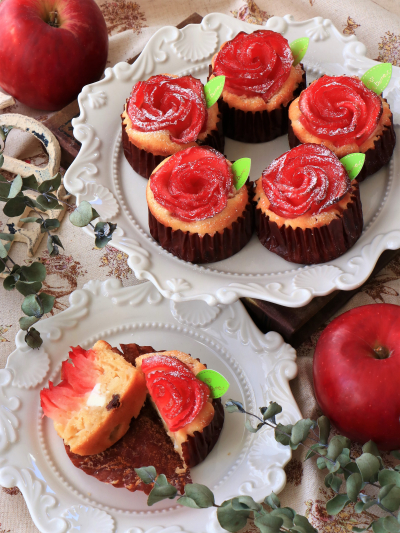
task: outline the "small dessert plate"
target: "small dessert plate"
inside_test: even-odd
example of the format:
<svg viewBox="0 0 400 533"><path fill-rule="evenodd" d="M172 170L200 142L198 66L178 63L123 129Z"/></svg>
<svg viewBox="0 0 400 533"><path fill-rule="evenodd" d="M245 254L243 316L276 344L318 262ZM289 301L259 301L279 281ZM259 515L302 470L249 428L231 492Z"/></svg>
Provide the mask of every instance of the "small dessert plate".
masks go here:
<svg viewBox="0 0 400 533"><path fill-rule="evenodd" d="M165 297L176 301L203 300L211 305L231 303L244 296L269 301L291 307L302 307L315 296L327 294L337 289L350 291L362 284L370 275L381 253L387 249L400 248L400 212L395 192L400 186L400 147L396 147L391 163L360 185L364 217L364 231L357 243L344 255L329 263L304 267L288 262L265 249L255 236L240 252L226 260L203 266L194 265L180 260L164 250L150 237L148 225L148 211L145 195L146 180L135 173L125 159L121 143L121 112L134 84L153 75L165 73L196 76L205 82L212 56L223 42L232 38L240 31L252 32L261 28L222 14L208 14L199 25L190 25L181 30L174 27L163 27L151 38L137 61L132 65L121 63L106 71L104 79L83 89L79 96L80 116L73 120L74 135L82 144L81 150L64 177L67 190L77 196L77 202L84 200L91 202L103 219L118 223L111 244L128 255L128 263L138 279L151 281ZM300 22L288 15L282 18L270 17L265 27L283 34L291 42L301 37L310 37L310 42L304 61L308 82L324 74L339 75L344 74L360 76L377 63L365 56L366 48L354 35L346 36L334 27L330 20L319 17ZM227 139L225 153L231 161L250 156L252 161L250 179L256 180L273 159L290 149L286 135L271 142L251 145ZM400 68L393 67L392 79L385 92L395 101L400 83Z"/></svg>
<svg viewBox="0 0 400 533"><path fill-rule="evenodd" d="M297 422L301 415L289 387L289 380L295 377L297 370L295 350L284 342L278 333L262 334L253 323L239 301L231 306L209 306L204 302L175 302L165 299L150 282L123 289L119 280L111 279L104 282L92 281L71 294L69 309L36 324L44 341L41 348L33 351L24 342L25 332L21 331L16 336L16 350L9 356L6 367L0 370L0 484L4 487L18 487L24 496L34 523L42 533L152 533L166 531L170 533L219 533L223 531L217 521L215 509L196 510L180 506L169 499L148 508L144 493L134 493L105 484L75 468L66 455L62 439L57 436L51 420L43 416L38 393L50 380L59 382L61 362L67 358L69 347L79 345L89 349L98 339L104 339L114 346L124 343L150 344L156 349L178 349L198 358L210 368L222 373L231 385L223 400L231 398L241 401L249 412L257 413L258 409L273 400L283 406L283 412L277 419L284 424ZM213 490L217 503L238 495L249 495L260 501L272 491L279 492L285 485L286 478L283 468L291 457L291 450L275 441L272 430L264 429L253 435L244 429L245 415L226 413L224 426L217 444L204 462L191 470L193 481L207 485Z"/></svg>

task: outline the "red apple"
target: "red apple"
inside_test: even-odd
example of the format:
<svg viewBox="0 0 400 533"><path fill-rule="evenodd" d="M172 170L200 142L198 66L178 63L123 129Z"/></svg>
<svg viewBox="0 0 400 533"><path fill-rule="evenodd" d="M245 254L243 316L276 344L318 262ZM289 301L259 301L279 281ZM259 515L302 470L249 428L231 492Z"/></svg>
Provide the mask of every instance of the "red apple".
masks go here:
<svg viewBox="0 0 400 533"><path fill-rule="evenodd" d="M364 443L372 439L382 451L400 449L400 307L392 304L376 304L358 307L347 312L334 319L322 333L316 347L313 367L315 396L322 410L342 434L353 440Z"/></svg>
<svg viewBox="0 0 400 533"><path fill-rule="evenodd" d="M62 108L77 97L83 86L98 80L104 71L108 52L108 37L106 25L100 9L94 0L3 0L0 5L0 86L20 102L37 109L52 111Z"/></svg>

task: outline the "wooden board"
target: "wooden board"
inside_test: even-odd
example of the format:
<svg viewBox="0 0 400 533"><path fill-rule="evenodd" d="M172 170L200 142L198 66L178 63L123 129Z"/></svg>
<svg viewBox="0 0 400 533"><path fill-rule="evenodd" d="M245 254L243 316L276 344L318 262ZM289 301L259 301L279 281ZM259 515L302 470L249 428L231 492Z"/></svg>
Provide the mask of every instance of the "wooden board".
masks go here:
<svg viewBox="0 0 400 533"><path fill-rule="evenodd" d="M259 328L265 333L269 331L278 331L286 341L295 347L299 345L334 314L356 293L363 287L350 291L336 291L327 296L314 298L309 304L301 308L293 309L256 299L243 298L242 301L251 317ZM59 141L61 148L61 163L64 168L68 168L79 152L80 144L73 136L72 119L79 115L79 107L77 99L43 123L55 134ZM388 250L382 254L371 276L372 277L384 267L400 252ZM203 19L198 13L194 13L176 27L180 29L189 24L199 24ZM126 61L131 64L138 58L140 54Z"/></svg>

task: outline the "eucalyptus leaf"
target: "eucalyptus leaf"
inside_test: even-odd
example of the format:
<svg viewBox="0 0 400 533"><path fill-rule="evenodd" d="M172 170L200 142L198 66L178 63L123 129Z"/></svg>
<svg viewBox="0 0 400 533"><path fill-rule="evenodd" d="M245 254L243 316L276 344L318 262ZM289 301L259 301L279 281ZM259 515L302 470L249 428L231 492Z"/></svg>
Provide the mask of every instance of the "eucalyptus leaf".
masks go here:
<svg viewBox="0 0 400 533"><path fill-rule="evenodd" d="M28 189L32 189L37 190L38 186L38 183L36 178L32 173L32 175L25 177L22 178L23 186L23 190Z"/></svg>
<svg viewBox="0 0 400 533"><path fill-rule="evenodd" d="M296 515L290 508L276 508L278 509L273 509L270 514L274 516L277 516L282 518L283 522L283 527L290 529L293 525L293 520Z"/></svg>
<svg viewBox="0 0 400 533"><path fill-rule="evenodd" d="M330 486L335 493L339 493L339 491L343 482L342 478L337 475L333 474L331 475L333 476L331 481Z"/></svg>
<svg viewBox="0 0 400 533"><path fill-rule="evenodd" d="M378 478L379 482L382 487L389 484L394 484L399 487L400 487L400 474L397 472L392 470L386 469L379 471L379 473Z"/></svg>
<svg viewBox="0 0 400 533"><path fill-rule="evenodd" d="M254 525L258 527L261 533L279 533L280 529L283 524L283 518L269 514L263 514L254 518Z"/></svg>
<svg viewBox="0 0 400 533"><path fill-rule="evenodd" d="M4 279L3 284L3 288L8 291L15 289L15 285L18 280L19 276L20 275L16 275L16 276L10 274Z"/></svg>
<svg viewBox="0 0 400 533"><path fill-rule="evenodd" d="M199 484L186 484L185 487L185 491L184 495L177 500L180 504L188 507L197 508L205 508L212 507L215 502L214 494L212 492L207 486Z"/></svg>
<svg viewBox="0 0 400 533"><path fill-rule="evenodd" d="M18 174L12 181L8 197L10 198L14 198L15 197L21 192L23 184L21 176Z"/></svg>
<svg viewBox="0 0 400 533"><path fill-rule="evenodd" d="M274 417L278 414L282 412L282 407L278 404L275 402L271 402L268 407L262 407L260 410L264 420L267 420Z"/></svg>
<svg viewBox="0 0 400 533"><path fill-rule="evenodd" d="M346 482L346 488L347 494L349 498L352 502L357 502L359 493L363 485L363 483L361 475L357 473L352 473L348 478Z"/></svg>
<svg viewBox="0 0 400 533"><path fill-rule="evenodd" d="M20 221L24 223L41 223L42 221L42 219L34 216L30 217L21 218Z"/></svg>
<svg viewBox="0 0 400 533"><path fill-rule="evenodd" d="M174 499L177 493L177 488L168 483L168 480L164 474L160 474L157 478L153 488L148 496L147 505L150 506L154 505L156 503L165 499Z"/></svg>
<svg viewBox="0 0 400 533"><path fill-rule="evenodd" d="M326 466L331 473L338 472L340 468L340 463L337 461L333 463L331 461L327 460L326 461Z"/></svg>
<svg viewBox="0 0 400 533"><path fill-rule="evenodd" d="M385 516L384 519L383 524L386 530L390 533L399 533L400 531L400 524L398 520L395 517L391 516Z"/></svg>
<svg viewBox="0 0 400 533"><path fill-rule="evenodd" d="M51 235L49 234L47 241L47 248L50 256L57 256L59 253L58 246L59 246L64 249L64 248L58 236L56 235Z"/></svg>
<svg viewBox="0 0 400 533"><path fill-rule="evenodd" d="M60 227L60 223L59 220L55 219L46 219L48 220L44 220L41 226L41 233L43 233L56 229Z"/></svg>
<svg viewBox="0 0 400 533"><path fill-rule="evenodd" d="M49 210L62 209L63 207L59 203L56 197L51 193L45 193L45 195L40 195L36 198L36 202L40 207L42 209L46 211Z"/></svg>
<svg viewBox="0 0 400 533"><path fill-rule="evenodd" d="M253 427L250 420L246 420L245 423L245 428L251 433L257 433L261 427Z"/></svg>
<svg viewBox="0 0 400 533"><path fill-rule="evenodd" d="M325 458L321 457L318 457L317 460L317 465L318 469L322 470L326 468L327 467L327 463Z"/></svg>
<svg viewBox="0 0 400 533"><path fill-rule="evenodd" d="M0 260L0 273L2 273L5 269L6 266L4 260Z"/></svg>
<svg viewBox="0 0 400 533"><path fill-rule="evenodd" d="M6 180L0 182L0 197L3 199L1 200L6 202L8 201L8 197L11 187L11 182L9 182Z"/></svg>
<svg viewBox="0 0 400 533"><path fill-rule="evenodd" d="M381 518L380 518L371 524L372 529L374 533L387 533L386 529L384 525L384 517L383 517Z"/></svg>
<svg viewBox="0 0 400 533"><path fill-rule="evenodd" d="M21 267L21 272L24 277L26 281L44 281L46 277L46 268L42 263L38 262L34 262L29 266L25 266Z"/></svg>
<svg viewBox="0 0 400 533"><path fill-rule="evenodd" d="M90 203L86 201L82 201L76 209L69 215L70 222L74 225L78 227L84 227L88 225L91 221L99 216L97 212L93 209Z"/></svg>
<svg viewBox="0 0 400 533"><path fill-rule="evenodd" d="M30 348L35 349L39 348L42 344L43 342L41 338L40 334L35 328L31 327L27 332L25 336L25 341Z"/></svg>
<svg viewBox="0 0 400 533"><path fill-rule="evenodd" d="M337 461L339 462L342 468L346 467L349 463L351 463L350 455L350 451L348 448L344 448L341 454L337 457Z"/></svg>
<svg viewBox="0 0 400 533"><path fill-rule="evenodd" d="M394 484L388 484L383 487L380 490L378 494L378 500L380 501L386 497L396 485Z"/></svg>
<svg viewBox="0 0 400 533"><path fill-rule="evenodd" d="M292 430L293 426L292 424L284 425L278 423L274 431L274 436L276 441L286 446L290 444L291 439L289 435L291 435Z"/></svg>
<svg viewBox="0 0 400 533"><path fill-rule="evenodd" d="M0 240L13 241L15 237L15 235L8 233L0 233Z"/></svg>
<svg viewBox="0 0 400 533"><path fill-rule="evenodd" d="M44 314L49 313L52 309L54 304L55 298L54 296L42 292L39 296L43 307L43 310Z"/></svg>
<svg viewBox="0 0 400 533"><path fill-rule="evenodd" d="M27 330L40 319L35 317L21 317L19 320L20 329L26 331Z"/></svg>
<svg viewBox="0 0 400 533"><path fill-rule="evenodd" d="M370 481L373 476L378 473L380 467L380 463L378 459L373 455L369 453L364 453L355 460L362 476L364 482Z"/></svg>
<svg viewBox="0 0 400 533"><path fill-rule="evenodd" d="M112 238L114 232L118 225L107 222L98 222L94 228L94 232L96 237L95 242L95 246L100 249L105 247L109 242Z"/></svg>
<svg viewBox="0 0 400 533"><path fill-rule="evenodd" d="M240 530L247 524L247 520L250 514L250 511L235 511L232 506L232 500L228 500L223 502L217 510L217 516L220 526L229 532L234 533Z"/></svg>
<svg viewBox="0 0 400 533"><path fill-rule="evenodd" d="M225 403L225 407L226 409L229 413L238 412L245 413L242 403L231 399Z"/></svg>
<svg viewBox="0 0 400 533"><path fill-rule="evenodd" d="M2 167L4 162L4 157L1 153L0 155L0 167Z"/></svg>
<svg viewBox="0 0 400 533"><path fill-rule="evenodd" d="M400 488L398 487L393 487L391 491L388 494L388 495L381 499L380 502L386 509L393 512L398 510L400 505Z"/></svg>
<svg viewBox="0 0 400 533"><path fill-rule="evenodd" d="M42 317L44 313L42 302L36 294L33 294L26 296L22 304L21 308L24 313L28 316L34 316L38 318Z"/></svg>
<svg viewBox="0 0 400 533"><path fill-rule="evenodd" d="M146 466L148 467L134 468L135 472L142 481L146 484L150 484L154 482L157 476L156 470L154 466Z"/></svg>
<svg viewBox="0 0 400 533"><path fill-rule="evenodd" d="M264 504L265 503L271 507L273 509L281 508L280 507L280 501L277 495L273 492L271 494L267 496L264 500Z"/></svg>
<svg viewBox="0 0 400 533"><path fill-rule="evenodd" d="M352 462L351 462L347 464L344 471L344 476L346 480L347 480L349 476L353 473L360 473L360 471L356 463Z"/></svg>
<svg viewBox="0 0 400 533"><path fill-rule="evenodd" d="M328 442L329 435L330 431L330 422L329 418L323 415L324 416L319 417L317 421L317 422L319 429L319 434L320 442L323 444L327 444Z"/></svg>
<svg viewBox="0 0 400 533"><path fill-rule="evenodd" d="M376 444L371 440L369 441L363 445L362 449L363 453L369 453L377 457L378 457L381 455Z"/></svg>
<svg viewBox="0 0 400 533"><path fill-rule="evenodd" d="M259 503L255 502L253 498L250 496L241 496L234 498L231 500L232 504L232 506L236 511L247 510L255 511L259 512L263 509L261 505Z"/></svg>
<svg viewBox="0 0 400 533"><path fill-rule="evenodd" d="M0 258L4 259L7 258L8 254L8 252L4 244L0 241Z"/></svg>
<svg viewBox="0 0 400 533"><path fill-rule="evenodd" d="M60 187L61 183L61 174L57 173L54 177L43 181L38 187L38 192L43 193L45 193L55 191Z"/></svg>
<svg viewBox="0 0 400 533"><path fill-rule="evenodd" d="M354 526L353 525L352 530L356 533L362 533L368 529L369 529L369 526L365 527L366 528L361 528Z"/></svg>
<svg viewBox="0 0 400 533"><path fill-rule="evenodd" d="M342 440L334 436L329 443L327 450L327 457L332 460L336 461L337 457L341 454L345 446Z"/></svg>
<svg viewBox="0 0 400 533"><path fill-rule="evenodd" d="M357 502L354 508L356 513L362 513L364 508L364 504L361 500L360 502Z"/></svg>
<svg viewBox="0 0 400 533"><path fill-rule="evenodd" d="M304 516L297 514L296 515L293 520L294 525L298 527L296 528L301 528L303 533L318 533L318 532L309 522Z"/></svg>
<svg viewBox="0 0 400 533"><path fill-rule="evenodd" d="M311 428L315 427L315 422L309 418L300 420L293 426L291 436L291 442L293 445L297 445L306 440L308 436L309 432Z"/></svg>
<svg viewBox="0 0 400 533"><path fill-rule="evenodd" d="M17 281L16 285L15 286L18 291L19 292L23 295L26 296L35 294L39 292L42 286L42 283L38 281L29 282L27 281Z"/></svg>
<svg viewBox="0 0 400 533"><path fill-rule="evenodd" d="M397 459L400 460L400 451L398 451L394 450L396 451L391 451L390 454Z"/></svg>
<svg viewBox="0 0 400 533"><path fill-rule="evenodd" d="M350 504L350 500L347 495L348 494L338 494L333 498L326 503L326 509L328 514L333 516L338 514L349 502Z"/></svg>
<svg viewBox="0 0 400 533"><path fill-rule="evenodd" d="M9 217L15 217L21 215L24 211L26 207L27 203L27 198L23 196L18 196L9 200L8 200L3 209L4 214Z"/></svg>

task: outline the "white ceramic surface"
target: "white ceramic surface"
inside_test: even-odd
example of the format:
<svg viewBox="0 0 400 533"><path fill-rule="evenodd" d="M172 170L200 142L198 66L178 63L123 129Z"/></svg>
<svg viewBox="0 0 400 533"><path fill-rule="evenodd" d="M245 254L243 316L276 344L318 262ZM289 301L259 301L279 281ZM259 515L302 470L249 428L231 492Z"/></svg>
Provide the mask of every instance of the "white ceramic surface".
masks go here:
<svg viewBox="0 0 400 533"><path fill-rule="evenodd" d="M119 225L111 244L128 255L128 263L138 279L149 279L164 296L178 302L189 300L203 300L211 305L231 303L244 296L257 298L292 307L305 306L314 296L327 294L336 289L351 290L362 284L368 277L381 253L387 249L400 248L400 213L394 192L400 188L400 150L398 146L389 166L361 184L365 229L359 241L343 256L322 266L303 267L286 261L265 249L254 235L250 243L236 255L226 260L208 265L198 266L179 260L161 248L149 235L145 189L147 181L134 172L123 156L120 131L121 127L120 114L134 83L159 73L191 74L205 82L211 58L222 42L232 38L241 30L252 32L261 28L221 14L209 14L200 25L191 25L181 30L171 27L162 28L150 40L140 57L132 66L122 62L107 71L104 79L84 88L78 99L81 113L73 122L75 137L83 144L77 158L66 173L65 182L67 189L77 196L78 202L84 199L92 202L102 217L109 217ZM282 33L290 41L305 35L310 37L310 45L304 60L308 82L324 73L360 75L377 63L365 57L366 47L353 36L345 36L332 25L331 21L319 17L298 23L290 16L269 18L266 28ZM287 136L283 136L269 143L251 145L227 139L225 152L228 158L235 159L246 156L252 159L251 179L255 180L274 158L288 150ZM393 103L395 118L400 117L400 101L396 96L400 89L400 68L394 66L392 79L385 93Z"/></svg>
<svg viewBox="0 0 400 533"><path fill-rule="evenodd" d="M9 356L6 367L0 370L0 484L5 487L17 487L21 490L36 526L42 533L159 533L165 529L165 533L217 533L223 531L217 523L215 509L195 510L182 507L168 500L149 508L144 493L133 493L104 484L76 469L68 459L62 441L57 435L50 420L42 417L39 392L51 380L57 382L60 377L61 362L67 358L69 347L79 345L89 349L97 339L105 339L113 345L134 342L160 349L178 349L191 354L224 375L230 383L230 389L223 399L233 398L243 402L247 411L257 412L257 408L275 400L283 406L283 413L277 419L283 423L294 423L301 416L290 390L289 380L296 376L295 350L284 342L278 333L261 334L238 301L230 307L222 306L210 307L204 302L174 302L163 298L151 283L124 288L118 280L110 279L104 282L91 281L81 290L72 292L68 309L35 325L45 341L39 350L30 350L24 342L24 331L16 335L16 350ZM278 493L284 486L286 479L283 468L292 455L290 449L277 443L270 429L251 434L244 429L244 415L226 413L224 428L214 449L204 462L192 469L192 481L208 485L214 491L217 503L240 494L252 495L256 500L261 500L273 490Z"/></svg>

